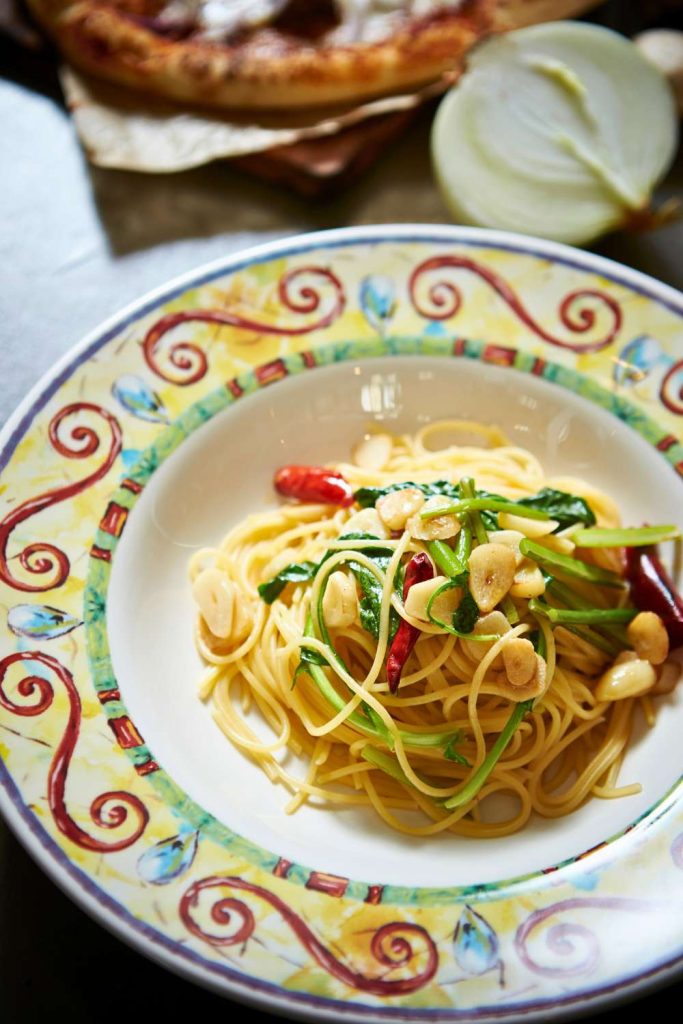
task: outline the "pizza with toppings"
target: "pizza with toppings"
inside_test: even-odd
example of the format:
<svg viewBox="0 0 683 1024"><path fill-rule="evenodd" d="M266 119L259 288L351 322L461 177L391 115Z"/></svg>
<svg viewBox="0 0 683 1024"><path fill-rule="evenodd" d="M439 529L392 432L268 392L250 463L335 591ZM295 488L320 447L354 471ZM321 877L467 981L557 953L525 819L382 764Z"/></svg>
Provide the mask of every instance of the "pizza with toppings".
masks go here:
<svg viewBox="0 0 683 1024"><path fill-rule="evenodd" d="M496 0L27 0L33 13L54 39L68 61L87 73L173 100L207 106L252 109L284 109L354 102L426 84L457 66L470 47L491 29Z"/></svg>

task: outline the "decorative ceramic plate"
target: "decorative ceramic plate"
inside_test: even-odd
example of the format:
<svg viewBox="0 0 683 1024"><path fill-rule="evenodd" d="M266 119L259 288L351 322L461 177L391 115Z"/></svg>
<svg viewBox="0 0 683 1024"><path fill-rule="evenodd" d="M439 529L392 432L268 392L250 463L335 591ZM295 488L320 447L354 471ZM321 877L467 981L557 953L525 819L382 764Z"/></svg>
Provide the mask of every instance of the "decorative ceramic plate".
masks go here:
<svg viewBox="0 0 683 1024"><path fill-rule="evenodd" d="M448 414L494 422L539 455L550 473L574 471L614 494L629 521L682 521L683 297L645 277L590 255L534 240L472 230L402 227L331 232L270 245L193 273L126 310L72 351L32 392L2 434L0 505L0 754L0 803L8 821L45 870L84 908L146 955L218 991L289 1015L358 1021L546 1019L595 1008L674 976L683 948L683 805L677 796L683 704L680 695L661 699L656 726L634 738L621 778L643 783L640 796L590 803L567 819L535 821L519 836L483 841L444 836L424 841L388 834L358 809L334 813L311 805L285 816L286 793L272 785L223 738L196 692L199 673L186 568L191 550L215 541L245 512L270 504L272 470L283 462L339 459L373 419L402 430Z"/></svg>

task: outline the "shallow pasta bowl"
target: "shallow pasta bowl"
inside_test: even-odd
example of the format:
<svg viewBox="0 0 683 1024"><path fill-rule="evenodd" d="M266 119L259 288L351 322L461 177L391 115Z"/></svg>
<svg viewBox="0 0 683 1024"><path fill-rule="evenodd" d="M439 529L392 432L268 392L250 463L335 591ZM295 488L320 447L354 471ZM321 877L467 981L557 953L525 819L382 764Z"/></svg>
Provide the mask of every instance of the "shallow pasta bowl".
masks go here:
<svg viewBox="0 0 683 1024"><path fill-rule="evenodd" d="M344 1015L353 1020L545 1018L579 1012L673 977L681 960L680 904L683 893L683 816L678 791L681 697L661 700L656 727L635 736L621 775L643 786L639 795L608 802L595 800L564 820L536 821L516 836L485 841L446 836L418 841L389 833L357 809L338 813L312 806L285 816L286 798L227 742L196 694L201 665L195 652L187 564L193 550L213 543L249 512L274 505L272 470L286 462L325 462L347 457L354 441L372 424L401 432L447 416L493 423L540 458L550 475L579 475L614 496L627 522L681 522L683 298L658 283L593 256L549 243L475 230L401 226L332 232L270 245L193 273L131 307L85 340L34 390L3 432L0 504L0 581L3 608L0 709L2 809L13 828L52 877L87 910L143 952L200 983L276 1011L319 1019Z"/></svg>

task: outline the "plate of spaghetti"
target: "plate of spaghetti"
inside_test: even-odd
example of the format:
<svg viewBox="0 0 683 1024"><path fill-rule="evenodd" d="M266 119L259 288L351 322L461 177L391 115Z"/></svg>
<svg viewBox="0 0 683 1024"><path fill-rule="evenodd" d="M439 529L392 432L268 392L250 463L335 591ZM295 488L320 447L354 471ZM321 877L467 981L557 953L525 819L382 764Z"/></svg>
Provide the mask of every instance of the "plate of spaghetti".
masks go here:
<svg viewBox="0 0 683 1024"><path fill-rule="evenodd" d="M674 979L680 967L683 837L679 747L683 721L681 564L683 299L669 288L600 258L546 242L472 229L402 226L335 231L276 243L194 272L121 313L74 349L29 396L1 436L0 577L4 614L0 658L0 807L43 868L85 909L141 951L201 984L276 1012L319 1020L529 1020L571 1016Z"/></svg>

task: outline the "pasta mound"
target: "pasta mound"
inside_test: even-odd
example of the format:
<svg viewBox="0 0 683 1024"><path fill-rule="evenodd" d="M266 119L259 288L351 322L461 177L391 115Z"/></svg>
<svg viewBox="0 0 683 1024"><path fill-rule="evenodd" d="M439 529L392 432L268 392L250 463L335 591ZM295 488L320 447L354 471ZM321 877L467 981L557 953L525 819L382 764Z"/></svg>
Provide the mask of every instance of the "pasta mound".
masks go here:
<svg viewBox="0 0 683 1024"><path fill-rule="evenodd" d="M450 421L430 424L414 435L384 436L356 449L356 460L333 467L356 497L344 506L305 500L251 516L230 531L218 548L197 551L189 568L199 609L195 642L207 666L200 688L201 699L211 700L217 722L230 741L292 795L284 809L291 814L304 803L371 808L390 827L418 837L448 831L462 836L495 837L519 831L534 813L551 818L571 813L592 796L608 798L639 792L639 785L618 786L617 779L638 705L652 718L651 697L643 690L606 700L604 678L616 661L646 663L652 675L650 690L662 671L633 652L626 626L638 610L629 608L620 547L577 548L571 538L581 522L552 519L552 512L519 517L519 502L534 510L534 495L560 494L599 529L619 527L619 512L612 499L579 479L549 479L533 454L513 445L494 427ZM487 614L475 570L492 548L508 547L515 581ZM417 616L406 610L408 568L417 555L430 577L447 580ZM400 525L400 501L394 526L386 496L402 492L418 492L416 512ZM548 617L558 608L595 608L597 626ZM396 638L411 639L393 684L387 656L400 645ZM529 684L513 683L515 650L529 668ZM296 775L287 751L306 760L304 777ZM587 567L585 579L564 571L579 559ZM451 601L446 619L435 612L439 595ZM464 432L477 443L451 444L448 437ZM271 735L265 741L253 713L262 719ZM460 575L444 571L460 558Z"/></svg>

